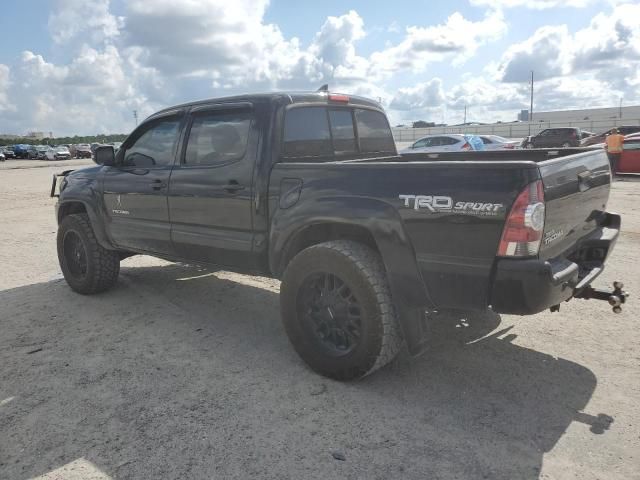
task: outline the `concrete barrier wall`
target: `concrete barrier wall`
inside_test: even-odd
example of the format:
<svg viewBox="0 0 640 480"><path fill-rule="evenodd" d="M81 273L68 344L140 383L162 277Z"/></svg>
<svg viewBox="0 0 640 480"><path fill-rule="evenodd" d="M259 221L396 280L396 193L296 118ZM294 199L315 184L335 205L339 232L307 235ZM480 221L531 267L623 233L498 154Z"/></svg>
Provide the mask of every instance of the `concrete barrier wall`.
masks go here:
<svg viewBox="0 0 640 480"><path fill-rule="evenodd" d="M497 124L465 126L454 126L423 128L393 127L392 131L396 142L411 142L425 135L453 133L458 134L462 133L473 134L494 134L509 138L522 138L530 135L534 135L547 128L576 127L595 133L599 133L620 125L640 125L640 118L630 119L624 118L622 119L592 120L561 122L534 122L530 124L526 122L503 123Z"/></svg>

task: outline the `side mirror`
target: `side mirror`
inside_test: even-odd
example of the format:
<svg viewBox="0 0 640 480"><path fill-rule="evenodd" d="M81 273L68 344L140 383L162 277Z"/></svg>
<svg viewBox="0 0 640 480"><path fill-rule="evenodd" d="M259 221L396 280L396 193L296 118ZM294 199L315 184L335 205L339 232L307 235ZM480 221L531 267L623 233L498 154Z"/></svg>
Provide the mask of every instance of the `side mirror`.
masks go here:
<svg viewBox="0 0 640 480"><path fill-rule="evenodd" d="M94 154L93 159L96 164L104 166L115 166L115 152L113 146L108 145L106 146L100 146L96 148Z"/></svg>

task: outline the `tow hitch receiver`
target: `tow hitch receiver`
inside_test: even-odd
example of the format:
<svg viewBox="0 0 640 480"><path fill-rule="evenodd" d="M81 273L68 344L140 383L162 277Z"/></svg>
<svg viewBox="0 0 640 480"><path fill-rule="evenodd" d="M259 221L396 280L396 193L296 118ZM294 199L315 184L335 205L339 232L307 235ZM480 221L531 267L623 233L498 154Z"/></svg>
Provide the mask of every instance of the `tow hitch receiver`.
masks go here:
<svg viewBox="0 0 640 480"><path fill-rule="evenodd" d="M606 301L611 305L614 313L621 313L622 309L622 304L624 304L629 294L623 290L623 283L617 281L613 283L614 290L611 292L596 289L590 286L587 286L579 291L574 297L576 298L601 300Z"/></svg>

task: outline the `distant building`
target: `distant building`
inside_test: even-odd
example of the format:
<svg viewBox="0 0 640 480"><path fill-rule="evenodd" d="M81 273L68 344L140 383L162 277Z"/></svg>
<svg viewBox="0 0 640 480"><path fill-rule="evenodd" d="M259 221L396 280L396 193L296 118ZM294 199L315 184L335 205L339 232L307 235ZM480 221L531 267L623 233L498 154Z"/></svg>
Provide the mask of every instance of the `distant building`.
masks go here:
<svg viewBox="0 0 640 480"><path fill-rule="evenodd" d="M11 139L20 138L20 135L14 134L0 134L0 139Z"/></svg>
<svg viewBox="0 0 640 480"><path fill-rule="evenodd" d="M529 120L529 110L527 109L523 109L525 110L521 110L517 117L517 120L520 121L525 122Z"/></svg>
<svg viewBox="0 0 640 480"><path fill-rule="evenodd" d="M600 108L596 108L576 110L565 110L557 111L537 112L534 108L533 117L533 122L567 122L590 121L603 121L608 120L612 121L617 120L617 121L627 119L637 121L640 117L640 105L635 106ZM518 116L519 120L525 121Z"/></svg>
<svg viewBox="0 0 640 480"><path fill-rule="evenodd" d="M26 138L34 139L37 140L41 140L48 136L47 135L46 132L36 131L29 131L25 137Z"/></svg>

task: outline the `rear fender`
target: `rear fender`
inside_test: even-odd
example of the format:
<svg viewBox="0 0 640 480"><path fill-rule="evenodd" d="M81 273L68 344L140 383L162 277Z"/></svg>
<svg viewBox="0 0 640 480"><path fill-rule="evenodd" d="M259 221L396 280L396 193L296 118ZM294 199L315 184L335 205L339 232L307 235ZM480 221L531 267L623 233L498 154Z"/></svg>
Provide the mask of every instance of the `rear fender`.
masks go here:
<svg viewBox="0 0 640 480"><path fill-rule="evenodd" d="M391 205L376 199L345 197L334 197L302 202L286 210L278 209L273 216L270 237L270 269L276 276L280 276L295 253L290 251L290 245L295 242L295 237L308 227L320 224L331 224L361 227L369 232L373 237L384 264L394 302L410 353L415 354L419 352L423 343L422 324L424 310L434 307L417 266L414 249L404 229L398 213ZM340 217L335 214L342 212L348 213L349 217ZM319 242L326 241L323 237Z"/></svg>

